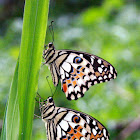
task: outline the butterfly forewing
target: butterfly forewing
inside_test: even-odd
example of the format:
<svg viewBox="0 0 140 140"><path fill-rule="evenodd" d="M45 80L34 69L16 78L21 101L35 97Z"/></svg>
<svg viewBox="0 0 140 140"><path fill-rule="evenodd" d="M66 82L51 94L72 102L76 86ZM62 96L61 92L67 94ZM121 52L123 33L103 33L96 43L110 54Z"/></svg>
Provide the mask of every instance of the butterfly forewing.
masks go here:
<svg viewBox="0 0 140 140"><path fill-rule="evenodd" d="M98 121L92 117L86 114L70 109L59 107L55 107L56 106L53 104L47 104L46 107L47 107L47 111L45 110L43 111L42 116L43 120L45 123L46 128L48 137L48 140L75 140L73 139L82 140L109 140L109 135L107 129ZM51 98L50 96L49 98ZM55 106L53 107L51 106Z"/></svg>
<svg viewBox="0 0 140 140"><path fill-rule="evenodd" d="M48 65L50 65L52 70L51 71L53 79L54 84L55 86L58 85L58 82L60 78L61 84L61 88L63 92L65 92L67 99L72 100L76 100L81 97L83 97L85 92L89 89L90 86L100 83L110 81L111 79L115 79L117 75L117 73L114 67L108 62L101 58L97 57L97 56L82 52L77 51L65 50L56 50L55 49L53 57L48 55L47 56L49 57L45 57L46 63L49 61L52 62ZM51 60L47 60L50 58L51 58ZM50 52L49 49L48 52Z"/></svg>

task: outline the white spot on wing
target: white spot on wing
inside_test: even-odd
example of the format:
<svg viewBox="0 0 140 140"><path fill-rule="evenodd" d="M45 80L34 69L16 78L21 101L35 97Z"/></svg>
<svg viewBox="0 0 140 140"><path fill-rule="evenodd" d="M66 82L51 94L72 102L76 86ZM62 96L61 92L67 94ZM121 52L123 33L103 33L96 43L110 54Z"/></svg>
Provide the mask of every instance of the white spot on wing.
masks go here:
<svg viewBox="0 0 140 140"><path fill-rule="evenodd" d="M89 76L85 76L84 79L85 81L89 81Z"/></svg>
<svg viewBox="0 0 140 140"><path fill-rule="evenodd" d="M92 131L95 137L97 134L97 132L93 127Z"/></svg>
<svg viewBox="0 0 140 140"><path fill-rule="evenodd" d="M86 67L84 72L87 74L89 73L89 69L87 68Z"/></svg>
<svg viewBox="0 0 140 140"><path fill-rule="evenodd" d="M68 87L68 92L70 93L74 91L74 90L73 86L69 86L71 87Z"/></svg>
<svg viewBox="0 0 140 140"><path fill-rule="evenodd" d="M70 72L71 69L71 65L68 63L67 62L63 62L62 67L65 71Z"/></svg>
<svg viewBox="0 0 140 140"><path fill-rule="evenodd" d="M82 95L78 93L77 97L80 98L81 96Z"/></svg>
<svg viewBox="0 0 140 140"><path fill-rule="evenodd" d="M80 87L78 86L75 87L75 90L76 94L78 90L80 93Z"/></svg>
<svg viewBox="0 0 140 140"><path fill-rule="evenodd" d="M112 75L113 73L113 68L114 67L110 66L110 71Z"/></svg>
<svg viewBox="0 0 140 140"><path fill-rule="evenodd" d="M108 76L104 75L104 79L108 78L106 77Z"/></svg>
<svg viewBox="0 0 140 140"><path fill-rule="evenodd" d="M99 59L97 60L100 65L101 63L101 59Z"/></svg>
<svg viewBox="0 0 140 140"><path fill-rule="evenodd" d="M91 56L90 60L91 58L91 63L93 66L94 60Z"/></svg>
<svg viewBox="0 0 140 140"><path fill-rule="evenodd" d="M75 55L71 53L67 58L65 61L71 63L73 63L73 60L76 55Z"/></svg>
<svg viewBox="0 0 140 140"><path fill-rule="evenodd" d="M96 121L93 120L92 124L95 125L96 125Z"/></svg>
<svg viewBox="0 0 140 140"><path fill-rule="evenodd" d="M103 78L101 76L97 79L99 80L102 80Z"/></svg>
<svg viewBox="0 0 140 140"><path fill-rule="evenodd" d="M66 73L66 77L69 77L69 75L70 74Z"/></svg>
<svg viewBox="0 0 140 140"><path fill-rule="evenodd" d="M97 81L94 81L94 84L97 84Z"/></svg>
<svg viewBox="0 0 140 140"><path fill-rule="evenodd" d="M108 77L111 78L113 76L109 73Z"/></svg>
<svg viewBox="0 0 140 140"><path fill-rule="evenodd" d="M69 122L69 124L73 129L76 125L77 127L77 124L72 122Z"/></svg>
<svg viewBox="0 0 140 140"><path fill-rule="evenodd" d="M67 122L63 120L59 123L59 124L64 131L67 131L69 126Z"/></svg>
<svg viewBox="0 0 140 140"><path fill-rule="evenodd" d="M92 55L91 58L95 59L94 55L93 57Z"/></svg>
<svg viewBox="0 0 140 140"><path fill-rule="evenodd" d="M74 100L75 98L75 96L73 95L71 95L71 99Z"/></svg>
<svg viewBox="0 0 140 140"><path fill-rule="evenodd" d="M87 140L83 137L81 138L79 139L81 140Z"/></svg>
<svg viewBox="0 0 140 140"><path fill-rule="evenodd" d="M106 138L106 131L107 130L103 129L103 133Z"/></svg>
<svg viewBox="0 0 140 140"><path fill-rule="evenodd" d="M87 90L84 86L83 88L83 92L84 94Z"/></svg>
<svg viewBox="0 0 140 140"><path fill-rule="evenodd" d="M85 137L85 134L88 132L84 129L82 129L82 133Z"/></svg>
<svg viewBox="0 0 140 140"><path fill-rule="evenodd" d="M78 79L77 83L78 81L78 85L80 85L80 87L83 83L84 84L82 79Z"/></svg>
<svg viewBox="0 0 140 140"><path fill-rule="evenodd" d="M71 122L72 120L72 118L74 114L70 112L64 117L64 120Z"/></svg>
<svg viewBox="0 0 140 140"><path fill-rule="evenodd" d="M90 121L88 117L86 117L86 120L89 125Z"/></svg>
<svg viewBox="0 0 140 140"><path fill-rule="evenodd" d="M101 67L98 67L98 70L101 74L103 70Z"/></svg>

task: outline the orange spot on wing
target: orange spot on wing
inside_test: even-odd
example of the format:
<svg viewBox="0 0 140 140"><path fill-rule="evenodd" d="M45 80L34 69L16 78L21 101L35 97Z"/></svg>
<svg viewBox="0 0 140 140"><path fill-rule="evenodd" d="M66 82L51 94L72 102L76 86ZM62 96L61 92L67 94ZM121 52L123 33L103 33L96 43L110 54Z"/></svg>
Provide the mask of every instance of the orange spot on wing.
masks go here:
<svg viewBox="0 0 140 140"><path fill-rule="evenodd" d="M108 67L108 63L105 61L103 61L104 66L107 67Z"/></svg>
<svg viewBox="0 0 140 140"><path fill-rule="evenodd" d="M75 79L76 77L76 79L80 77L77 75L76 75Z"/></svg>
<svg viewBox="0 0 140 140"><path fill-rule="evenodd" d="M77 75L81 77L84 75L81 71L80 74Z"/></svg>
<svg viewBox="0 0 140 140"><path fill-rule="evenodd" d="M90 139L94 139L97 140L97 139L102 137L103 135L103 133L99 134L101 135L97 134L95 137L92 132L90 138Z"/></svg>
<svg viewBox="0 0 140 140"><path fill-rule="evenodd" d="M99 72L95 72L95 76L97 77L101 75L100 74Z"/></svg>
<svg viewBox="0 0 140 140"><path fill-rule="evenodd" d="M74 68L73 67L73 72L71 73L72 75L76 73L76 69Z"/></svg>
<svg viewBox="0 0 140 140"><path fill-rule="evenodd" d="M103 128L103 126L99 123L97 123L99 129L102 130Z"/></svg>
<svg viewBox="0 0 140 140"><path fill-rule="evenodd" d="M71 83L71 79L67 80L66 79L67 84Z"/></svg>
<svg viewBox="0 0 140 140"><path fill-rule="evenodd" d="M70 134L74 134L74 130L70 125L70 129L71 128L69 132L66 133Z"/></svg>
<svg viewBox="0 0 140 140"><path fill-rule="evenodd" d="M75 130L79 131L84 128L81 126L80 126Z"/></svg>
<svg viewBox="0 0 140 140"><path fill-rule="evenodd" d="M73 86L77 85L76 84L76 81L73 81Z"/></svg>
<svg viewBox="0 0 140 140"><path fill-rule="evenodd" d="M73 134L74 135L70 138L74 139L75 138L80 139L81 136L84 136L79 132L74 132L74 130L70 125L71 130L68 132L67 133L69 134Z"/></svg>
<svg viewBox="0 0 140 140"><path fill-rule="evenodd" d="M67 92L67 85L65 84L63 84L63 91L66 92Z"/></svg>
<svg viewBox="0 0 140 140"><path fill-rule="evenodd" d="M80 132L75 132L77 133L74 133L74 135L77 139L81 139L79 138L83 136Z"/></svg>
<svg viewBox="0 0 140 140"><path fill-rule="evenodd" d="M78 70L82 72L82 70L85 68L83 67L82 67Z"/></svg>
<svg viewBox="0 0 140 140"><path fill-rule="evenodd" d="M105 74L104 70L103 73L100 75L102 76L106 75Z"/></svg>
<svg viewBox="0 0 140 140"><path fill-rule="evenodd" d="M75 140L76 137L73 135L70 140Z"/></svg>
<svg viewBox="0 0 140 140"><path fill-rule="evenodd" d="M70 130L68 133L69 134L73 134L74 133L74 129L70 126L71 129Z"/></svg>

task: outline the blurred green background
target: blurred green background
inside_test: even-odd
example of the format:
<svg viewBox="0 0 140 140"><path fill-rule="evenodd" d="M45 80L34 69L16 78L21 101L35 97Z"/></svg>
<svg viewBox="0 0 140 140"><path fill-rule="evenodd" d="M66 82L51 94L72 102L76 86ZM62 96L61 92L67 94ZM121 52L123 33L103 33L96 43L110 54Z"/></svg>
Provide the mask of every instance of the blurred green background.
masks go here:
<svg viewBox="0 0 140 140"><path fill-rule="evenodd" d="M97 119L106 126L110 134L110 138L113 140L140 140L140 66L140 49L138 46L140 43L140 0L83 0L50 0L49 24L54 19L54 25L55 39L54 44L56 49L67 49L78 50L91 53L101 57L108 61L117 69L118 74L118 78L109 82L96 85L90 88L90 90L86 92L85 96L76 101L68 101L65 97L64 93L60 90L60 83L55 94L54 99L56 106L66 107L81 111L88 114ZM0 109L0 133L2 126L4 113L10 87L16 63L19 53L20 42L22 29L22 21L24 6L24 0L0 0ZM40 72L38 91L41 96L46 99L47 97L53 95L46 79L46 75L50 77L48 79L53 91L56 89L53 85L50 72L46 66L42 66ZM41 119L35 117L33 125L33 140L46 140L46 132L44 124ZM52 36L48 30L46 40L46 44L52 41ZM35 114L41 115L38 108L38 103L36 103ZM41 62L44 62L43 58Z"/></svg>

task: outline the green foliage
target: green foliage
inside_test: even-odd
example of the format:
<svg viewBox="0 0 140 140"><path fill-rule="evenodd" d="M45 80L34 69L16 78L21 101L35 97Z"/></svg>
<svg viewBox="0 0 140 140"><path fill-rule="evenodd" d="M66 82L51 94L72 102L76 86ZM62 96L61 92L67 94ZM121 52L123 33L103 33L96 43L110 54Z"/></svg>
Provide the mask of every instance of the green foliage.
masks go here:
<svg viewBox="0 0 140 140"><path fill-rule="evenodd" d="M17 65L15 71L14 77L12 83L10 92L8 101L5 114L5 122L3 126L2 136L2 140L8 139L6 140L13 139L18 139L18 134L17 132L19 128L19 110L18 105L19 107L18 96L17 92L18 82L18 71L19 61L17 61Z"/></svg>
<svg viewBox="0 0 140 140"><path fill-rule="evenodd" d="M45 37L47 24L48 11L49 1L47 0L41 0L29 1L27 0L25 4L24 17L21 43L19 60L17 63L17 65L10 92L7 106L5 116L5 121L2 134L2 139L8 139L6 140L15 139L19 139L17 140L23 139L27 139L29 140L31 138L32 128L32 120L34 112L34 101L37 89L39 70L40 68L42 52L44 44Z"/></svg>

